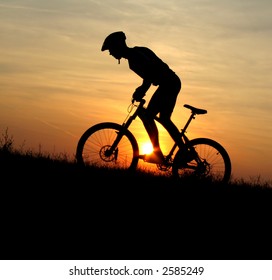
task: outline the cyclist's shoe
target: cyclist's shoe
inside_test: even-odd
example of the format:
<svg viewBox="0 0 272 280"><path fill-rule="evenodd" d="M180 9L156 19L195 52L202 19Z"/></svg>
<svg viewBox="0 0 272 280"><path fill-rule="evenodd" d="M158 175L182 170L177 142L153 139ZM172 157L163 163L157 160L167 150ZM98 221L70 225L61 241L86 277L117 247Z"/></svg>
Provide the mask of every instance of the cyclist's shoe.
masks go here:
<svg viewBox="0 0 272 280"><path fill-rule="evenodd" d="M157 151L155 152L154 150L154 152L150 154L140 155L139 154L139 158L144 160L146 162L150 163L163 164L165 160L163 155L161 151Z"/></svg>

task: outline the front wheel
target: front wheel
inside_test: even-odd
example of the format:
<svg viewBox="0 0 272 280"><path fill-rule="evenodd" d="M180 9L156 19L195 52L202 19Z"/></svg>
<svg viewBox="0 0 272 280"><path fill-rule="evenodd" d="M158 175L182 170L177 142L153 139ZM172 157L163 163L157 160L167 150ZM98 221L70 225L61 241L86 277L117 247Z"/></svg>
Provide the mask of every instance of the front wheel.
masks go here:
<svg viewBox="0 0 272 280"><path fill-rule="evenodd" d="M185 153L180 150L176 154L174 159L172 168L172 172L175 177L180 177L188 175L193 176L200 178L208 178L213 181L226 183L230 180L231 172L231 163L230 158L227 152L222 145L215 141L207 138L197 138L192 140L188 144L188 152Z"/></svg>
<svg viewBox="0 0 272 280"><path fill-rule="evenodd" d="M107 168L126 169L136 169L138 162L139 148L136 140L130 131L118 124L107 122L105 123L100 123L93 126L86 130L79 140L77 147L76 154L77 163L86 166L92 166L100 168L103 167Z"/></svg>

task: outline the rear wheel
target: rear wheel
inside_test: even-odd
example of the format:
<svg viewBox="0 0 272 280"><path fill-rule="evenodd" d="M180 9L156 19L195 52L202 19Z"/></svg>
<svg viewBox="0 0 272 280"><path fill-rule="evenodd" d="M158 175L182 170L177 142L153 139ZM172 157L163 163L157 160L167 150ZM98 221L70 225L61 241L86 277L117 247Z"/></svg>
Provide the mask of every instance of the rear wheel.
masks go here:
<svg viewBox="0 0 272 280"><path fill-rule="evenodd" d="M98 124L91 127L81 136L78 143L76 153L76 158L78 163L85 166L90 166L122 169L136 169L138 162L139 150L137 142L132 133L118 124L106 122ZM117 143L114 143L118 136L121 136Z"/></svg>
<svg viewBox="0 0 272 280"><path fill-rule="evenodd" d="M230 158L224 147L217 142L213 140L206 138L197 138L189 141L189 152L183 153L180 149L175 156L172 169L172 172L175 177L180 178L186 176L194 176L200 178L208 178L214 181L227 183L230 179L231 173L231 163Z"/></svg>

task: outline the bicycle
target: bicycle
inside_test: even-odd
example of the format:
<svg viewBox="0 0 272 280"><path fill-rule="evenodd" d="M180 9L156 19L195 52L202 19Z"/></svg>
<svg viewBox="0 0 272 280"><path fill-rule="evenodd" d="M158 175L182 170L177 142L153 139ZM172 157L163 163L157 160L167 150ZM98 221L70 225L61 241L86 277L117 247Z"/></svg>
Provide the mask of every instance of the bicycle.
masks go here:
<svg viewBox="0 0 272 280"><path fill-rule="evenodd" d="M139 147L135 136L130 132L129 127L142 110L146 110L145 103L145 98L135 103L133 99L128 110L128 114L122 125L117 123L109 122L103 122L92 126L83 133L78 142L76 152L76 159L78 164L85 166L92 166L132 170L136 170L139 160L144 158L139 153ZM165 160L163 164L156 164L159 170L164 171L169 171L176 179L187 175L199 178L210 178L214 181L227 183L230 179L231 173L231 161L227 152L223 146L214 140L207 138L197 138L190 140L185 134L191 122L197 115L206 114L207 110L201 109L185 104L184 107L191 110L191 114L184 126L180 131L178 137L174 139L174 144L165 156ZM170 135L170 128L156 115L155 120L163 126Z"/></svg>

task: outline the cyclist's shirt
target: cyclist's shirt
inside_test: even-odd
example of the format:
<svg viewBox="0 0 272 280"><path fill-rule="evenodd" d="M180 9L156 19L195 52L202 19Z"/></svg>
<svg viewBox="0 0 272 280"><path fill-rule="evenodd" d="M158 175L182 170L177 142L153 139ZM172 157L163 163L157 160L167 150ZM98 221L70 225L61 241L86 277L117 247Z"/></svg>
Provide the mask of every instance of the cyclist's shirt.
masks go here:
<svg viewBox="0 0 272 280"><path fill-rule="evenodd" d="M129 49L129 53L127 58L128 60L129 68L145 80L150 81L154 85L159 85L164 82L168 81L175 73L170 69L168 65L161 60L155 53L148 48L144 47L134 47Z"/></svg>

